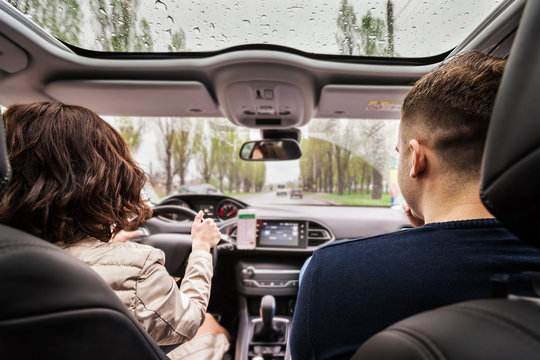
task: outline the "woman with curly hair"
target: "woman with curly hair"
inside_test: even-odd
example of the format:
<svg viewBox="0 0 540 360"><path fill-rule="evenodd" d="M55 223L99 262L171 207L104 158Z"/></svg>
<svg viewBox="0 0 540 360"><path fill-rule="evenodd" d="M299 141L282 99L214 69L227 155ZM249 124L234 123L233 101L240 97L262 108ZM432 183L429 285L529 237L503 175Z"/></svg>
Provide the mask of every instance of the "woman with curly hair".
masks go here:
<svg viewBox="0 0 540 360"><path fill-rule="evenodd" d="M199 212L192 226L192 250L180 289L164 267L164 253L160 250L132 242L111 240L121 231L135 228L150 217L152 212L142 199L141 194L145 181L145 174L135 163L123 138L107 123L92 111L82 107L45 102L23 105L12 105L4 113L8 153L13 173L13 180L0 202L0 223L23 230L61 247L93 268L109 284L138 321L159 345L168 345L188 342L167 355L177 358L220 358L228 347L227 332L212 318L206 315L213 269L210 250L222 237L212 219L203 220L203 214ZM187 342L194 337L204 321L205 323L195 341Z"/></svg>

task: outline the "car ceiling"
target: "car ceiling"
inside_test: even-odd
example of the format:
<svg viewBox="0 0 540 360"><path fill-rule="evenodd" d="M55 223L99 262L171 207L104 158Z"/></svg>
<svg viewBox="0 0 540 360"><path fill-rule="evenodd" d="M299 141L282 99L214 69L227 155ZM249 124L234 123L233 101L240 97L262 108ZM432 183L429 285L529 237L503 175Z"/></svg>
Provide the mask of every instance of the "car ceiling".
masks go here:
<svg viewBox="0 0 540 360"><path fill-rule="evenodd" d="M312 117L331 118L400 118L400 110L372 112L367 105L371 101L395 103L401 101L409 88L416 80L443 61L446 55L429 59L381 60L366 58L357 58L352 61L337 61L337 57L323 58L285 51L277 47L246 47L195 57L144 55L104 56L97 58L77 54L65 45L40 29L2 0L0 10L5 13L0 18L0 104L7 106L14 103L55 100L87 107L102 115L202 117L226 117L237 125L264 128L292 127L306 124ZM461 44L456 47L448 56L470 50L480 50L502 57L508 55L525 1L517 0L504 3ZM257 100L249 98L255 89L274 89L275 102L281 104L288 99L292 108L287 107L287 115L274 114L271 118L281 118L281 123L255 122L257 116L248 115L250 106L257 106ZM264 99L260 103L272 103L272 100Z"/></svg>

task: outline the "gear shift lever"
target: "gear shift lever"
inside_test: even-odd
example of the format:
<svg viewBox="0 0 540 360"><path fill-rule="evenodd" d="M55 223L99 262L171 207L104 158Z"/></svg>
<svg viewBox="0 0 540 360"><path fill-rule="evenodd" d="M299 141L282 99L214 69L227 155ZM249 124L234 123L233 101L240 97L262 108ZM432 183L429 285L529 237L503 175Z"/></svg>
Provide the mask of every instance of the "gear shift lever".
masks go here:
<svg viewBox="0 0 540 360"><path fill-rule="evenodd" d="M260 314L262 321L263 325L262 332L266 332L274 330L273 323L273 318L275 314L275 310L276 306L275 298L271 295L265 295L261 301L260 310Z"/></svg>
<svg viewBox="0 0 540 360"><path fill-rule="evenodd" d="M274 323L273 318L275 314L276 307L276 303L275 298L271 295L266 295L261 299L260 311L260 315L262 320L262 324L260 323L255 327L254 332L253 340L260 342L271 342L282 341L284 337L285 333L285 329L282 327L276 327Z"/></svg>

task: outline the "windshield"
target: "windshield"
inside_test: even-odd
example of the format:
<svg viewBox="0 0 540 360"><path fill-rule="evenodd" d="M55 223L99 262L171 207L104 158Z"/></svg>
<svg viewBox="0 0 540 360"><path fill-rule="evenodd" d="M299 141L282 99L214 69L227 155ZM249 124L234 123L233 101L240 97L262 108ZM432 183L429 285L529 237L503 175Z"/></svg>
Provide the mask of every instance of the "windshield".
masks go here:
<svg viewBox="0 0 540 360"><path fill-rule="evenodd" d="M395 150L399 120L321 119L312 119L309 124L301 128L301 148L303 153L301 159L288 161L248 162L240 159L239 150L244 141L260 139L260 131L232 125L227 119L105 117L125 138L135 159L147 174L153 192L162 198L168 195L192 193L205 194L223 194L233 196L250 204L294 204L327 205L386 206L397 204L399 195L396 172L397 154Z"/></svg>
<svg viewBox="0 0 540 360"><path fill-rule="evenodd" d="M235 46L256 44L279 45L310 53L338 55L360 55L386 57L426 57L440 54L450 50L457 45L500 4L501 0L450 0L438 1L410 0L336 0L332 1L250 0L177 1L169 0L61 0L31 1L7 0L44 29L62 41L90 50L113 52L203 52L220 50Z"/></svg>

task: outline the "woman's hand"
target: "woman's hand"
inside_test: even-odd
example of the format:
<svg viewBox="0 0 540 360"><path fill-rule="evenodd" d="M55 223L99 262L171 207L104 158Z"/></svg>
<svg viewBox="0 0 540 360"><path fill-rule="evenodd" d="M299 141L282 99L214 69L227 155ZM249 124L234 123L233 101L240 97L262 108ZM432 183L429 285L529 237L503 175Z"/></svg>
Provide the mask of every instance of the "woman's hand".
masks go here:
<svg viewBox="0 0 540 360"><path fill-rule="evenodd" d="M204 213L200 210L193 222L191 233L192 243L192 251L201 250L208 252L218 243L221 238L221 234L216 225L213 219L207 219L203 220Z"/></svg>

